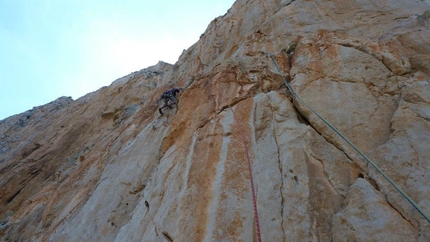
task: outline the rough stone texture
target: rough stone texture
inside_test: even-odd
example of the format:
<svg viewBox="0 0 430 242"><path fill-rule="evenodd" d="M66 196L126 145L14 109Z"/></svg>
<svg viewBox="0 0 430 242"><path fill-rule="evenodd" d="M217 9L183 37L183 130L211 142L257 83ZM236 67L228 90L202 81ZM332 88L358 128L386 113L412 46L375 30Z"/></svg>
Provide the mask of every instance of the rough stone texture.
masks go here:
<svg viewBox="0 0 430 242"><path fill-rule="evenodd" d="M174 65L161 62L154 66L135 72L77 100L63 97L51 103L0 121L0 237L8 241L256 241L250 183L244 143L248 148L253 172L261 231L263 241L430 241L430 226L405 199L299 100L292 98L279 74L284 75L301 97L361 149L430 215L430 152L428 148L430 133L430 42L430 2L418 0L342 1L314 0L276 1L238 0L226 14L213 20L198 42L185 51ZM157 101L163 91L174 86L186 87L175 108L166 110L162 117L157 112ZM281 69L278 73L267 52L273 53Z"/></svg>
<svg viewBox="0 0 430 242"><path fill-rule="evenodd" d="M398 212L392 209L383 196L372 187L366 180L359 178L350 188L348 196L346 200L347 204L345 208L334 216L333 221L333 230L334 234L333 241L410 241L417 240L417 234L413 232L414 230L411 224L404 220Z"/></svg>

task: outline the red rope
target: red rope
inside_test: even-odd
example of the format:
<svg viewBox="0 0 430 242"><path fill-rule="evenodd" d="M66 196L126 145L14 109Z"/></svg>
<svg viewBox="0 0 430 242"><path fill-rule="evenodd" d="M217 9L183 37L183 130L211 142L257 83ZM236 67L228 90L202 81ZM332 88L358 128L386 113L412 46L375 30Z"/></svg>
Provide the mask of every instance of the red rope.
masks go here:
<svg viewBox="0 0 430 242"><path fill-rule="evenodd" d="M244 133L241 125L236 116L234 111L230 105L229 103L228 106L231 111L233 115L233 117L239 129L241 136L241 137L245 151L247 162L250 180L252 196L253 201L254 217L257 236L257 238L258 242L262 242L260 228L258 212L257 206L256 197L253 179L251 161L250 163L249 151L248 147L246 143ZM224 97L218 88L217 89L218 93L221 98L224 99Z"/></svg>
<svg viewBox="0 0 430 242"><path fill-rule="evenodd" d="M261 242L261 235L259 221L257 205L253 179L252 170L249 154L248 146L247 146L242 128L233 110L230 105L228 105L233 114L234 119L237 124L238 127L240 132L243 144L245 150L248 167L249 174L252 193L253 204L254 210L254 216L256 228L256 230L258 242Z"/></svg>

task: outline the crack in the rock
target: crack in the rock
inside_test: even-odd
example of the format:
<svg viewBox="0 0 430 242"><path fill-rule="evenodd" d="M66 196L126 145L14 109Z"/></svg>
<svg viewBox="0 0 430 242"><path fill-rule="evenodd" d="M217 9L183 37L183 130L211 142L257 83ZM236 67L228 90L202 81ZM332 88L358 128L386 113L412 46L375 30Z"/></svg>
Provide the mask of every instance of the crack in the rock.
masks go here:
<svg viewBox="0 0 430 242"><path fill-rule="evenodd" d="M297 0L291 0L289 4L288 2L285 6L285 7L290 5L296 1Z"/></svg>
<svg viewBox="0 0 430 242"><path fill-rule="evenodd" d="M294 98L292 102L293 106L293 107L296 112L298 121L301 123L308 125L306 126L310 126L317 132L318 132L312 125L307 117L302 114L295 104L295 100Z"/></svg>
<svg viewBox="0 0 430 242"><path fill-rule="evenodd" d="M327 138L320 133L310 124L309 126L321 136L327 143L332 145L334 148L340 152L345 155L345 156L354 167L360 171L359 173L363 176L363 180L364 179L370 183L377 191L380 191L380 189L378 185L377 184L376 180L369 175L367 169L364 168L367 168L368 163L363 161L363 164L367 166L363 168L358 162L354 161L354 159L345 151L339 147L337 145L326 139Z"/></svg>
<svg viewBox="0 0 430 242"><path fill-rule="evenodd" d="M341 194L338 190L334 185L330 179L328 174L326 170L326 168L324 162L320 159L316 157L311 153L309 153L310 156L321 163L323 167L323 171L325 176L327 180L335 191L337 191L335 192L343 198L346 198L346 196Z"/></svg>
<svg viewBox="0 0 430 242"><path fill-rule="evenodd" d="M383 60L384 60L384 56L378 57L378 53L376 52L372 52L372 50L368 49L366 49L367 46L362 44L361 46L355 46L352 44L347 43L343 43L337 42L338 43L333 43L344 47L351 48L361 52L367 55L371 56L376 60L383 64L391 73L393 73L392 69L385 64Z"/></svg>
<svg viewBox="0 0 430 242"><path fill-rule="evenodd" d="M331 144L338 150L344 154L350 161L356 163L352 160L354 159L349 155L340 147L332 142L326 139L326 137L320 132L314 126L307 116L303 114L296 104L297 103L295 98L293 98L293 106L298 116L299 122L301 118L306 121L307 121L308 126L309 126L323 138L327 143ZM293 62L291 57L290 60L291 65L293 65ZM359 164L358 166L364 173L364 168L363 170ZM309 83L303 88L303 90L306 89L306 88ZM291 66L290 70L292 70L293 67Z"/></svg>
<svg viewBox="0 0 430 242"><path fill-rule="evenodd" d="M323 138L328 143L332 145L338 150L344 154L351 162L353 162L353 158L349 155L342 149L336 144L327 139L318 129L314 127L314 125L310 122L309 118L304 115L296 105L295 102L293 102L295 110L297 111L297 115L302 118L306 121L307 121L308 126L309 126ZM324 125L326 125L325 122Z"/></svg>
<svg viewBox="0 0 430 242"><path fill-rule="evenodd" d="M430 118L424 117L413 111L414 110L408 109L410 110L415 114L415 118L416 117L419 119L424 121L425 122L430 122Z"/></svg>
<svg viewBox="0 0 430 242"><path fill-rule="evenodd" d="M292 78L291 79L290 84L293 88L293 84L295 77L296 76L300 74L306 75L307 76L315 74L319 75L318 78L311 80L304 84L305 85L297 86L299 87L295 90L294 90L297 94L297 91L304 92L308 87L310 85L314 82L320 80L322 80L327 77L322 74L322 73L314 71L309 69L305 69L305 71L296 73L294 77ZM290 78L291 76L291 74L289 72ZM297 90L297 89L299 89L301 90ZM292 70L292 67L291 68Z"/></svg>
<svg viewBox="0 0 430 242"><path fill-rule="evenodd" d="M345 155L345 156L349 161L355 165L357 169L359 169L361 174L365 174L364 178L369 181L370 184L375 187L376 190L380 191L379 187L378 187L375 179L371 178L368 174L367 170L360 166L360 164L354 161L353 157L336 144L327 139L321 132L319 132L309 120L309 118L304 115L297 106L295 102L293 102L293 105L297 113L298 117L300 117L304 120L307 121L308 126L309 126L323 138L327 143L332 145L334 147L340 152ZM318 161L322 162L324 168L324 163L320 160ZM329 179L330 184L334 187L333 184L332 185ZM367 165L367 162L363 164ZM339 193L336 189L334 190ZM312 157L317 158L311 155ZM340 195L343 197L345 196Z"/></svg>
<svg viewBox="0 0 430 242"><path fill-rule="evenodd" d="M217 115L224 111L225 109L232 108L240 102L248 98L242 98L244 99L240 99L231 103L230 105L230 103L223 106L220 111L216 112Z"/></svg>
<svg viewBox="0 0 430 242"><path fill-rule="evenodd" d="M274 140L276 145L278 160L278 165L281 177L280 193L281 199L281 227L283 231L284 240L282 241L286 241L285 233L284 220L284 198L283 194L284 184L284 177L281 159L279 144L277 138L277 137L274 126L273 128L272 126ZM273 109L271 105L270 106L270 108L272 112L272 118L271 122L276 124L275 118L274 116L275 114ZM268 97L270 101L270 105L272 102L270 96L268 96Z"/></svg>
<svg viewBox="0 0 430 242"><path fill-rule="evenodd" d="M281 226L283 230L284 231L285 231L284 224L284 202L283 191L284 185L283 170L280 155L280 151L278 143L276 136L276 134L273 134L276 145L278 158L278 163L281 176L281 184L280 188L281 202ZM284 242L285 240L285 232L284 234ZM275 132L274 130L273 132Z"/></svg>
<svg viewBox="0 0 430 242"><path fill-rule="evenodd" d="M211 122L213 117L209 117L205 122L197 127L194 131L194 132L203 128L209 123Z"/></svg>
<svg viewBox="0 0 430 242"><path fill-rule="evenodd" d="M215 112L217 115L224 111L225 109L232 108L238 104L239 103L250 98L252 98L258 95L259 94L261 93L259 92L257 93L255 93L255 94L248 97L247 96L240 98L237 100L227 104L222 107L220 111L216 112L215 110Z"/></svg>
<svg viewBox="0 0 430 242"><path fill-rule="evenodd" d="M376 103L376 107L373 112L369 115L369 119L373 117L379 110L384 104L385 104L387 103L382 103L382 101L381 101L375 97L373 95L372 93L372 95L375 99L377 104Z"/></svg>
<svg viewBox="0 0 430 242"><path fill-rule="evenodd" d="M387 199L385 199L388 205L394 210L406 221L413 227L415 227L410 220L405 217L392 203L389 203L391 202Z"/></svg>

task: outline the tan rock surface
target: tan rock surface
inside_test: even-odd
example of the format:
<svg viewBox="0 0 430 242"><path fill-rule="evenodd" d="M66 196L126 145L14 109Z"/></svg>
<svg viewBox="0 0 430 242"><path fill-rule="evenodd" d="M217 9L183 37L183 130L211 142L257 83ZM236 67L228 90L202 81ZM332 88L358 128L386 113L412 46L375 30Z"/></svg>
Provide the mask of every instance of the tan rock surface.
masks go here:
<svg viewBox="0 0 430 242"><path fill-rule="evenodd" d="M430 56L429 2L389 0L373 1L274 1L238 0L226 14L212 21L198 42L185 51L174 65L161 63L119 79L110 85L74 101L64 97L48 104L0 121L0 237L6 241L255 241L253 204L244 143L248 148L252 166L261 231L262 241L430 241L430 224L374 170L300 102L293 100L267 52L274 52L282 72L302 98L368 155L430 215L430 155L428 147L430 132L430 73L428 65ZM157 101L163 91L174 86L185 86L177 107L160 116L157 111Z"/></svg>
<svg viewBox="0 0 430 242"><path fill-rule="evenodd" d="M399 213L391 208L385 199L383 195L376 191L366 180L359 178L350 188L348 196L346 200L347 204L345 208L334 216L333 221L333 241L345 241L345 237L349 241L417 241L417 234L412 225L403 219Z"/></svg>

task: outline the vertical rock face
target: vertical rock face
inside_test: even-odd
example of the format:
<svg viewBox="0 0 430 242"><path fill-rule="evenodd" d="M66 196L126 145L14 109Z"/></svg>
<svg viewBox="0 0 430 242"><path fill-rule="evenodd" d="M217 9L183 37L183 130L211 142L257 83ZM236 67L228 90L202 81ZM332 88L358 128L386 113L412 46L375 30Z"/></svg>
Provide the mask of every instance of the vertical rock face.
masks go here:
<svg viewBox="0 0 430 242"><path fill-rule="evenodd" d="M257 241L249 170L247 156L251 163L262 241L430 241L430 224L372 167L367 165L358 155L299 100L294 100L286 88L281 75L285 76L297 94L362 150L428 214L430 214L430 152L428 144L430 133L430 35L430 2L389 0L373 1L270 1L238 0L225 15L212 21L198 42L185 51L175 65L160 63L119 79L110 85L74 101L64 97L45 105L0 121L0 237L8 241ZM163 116L159 116L157 102L163 91L176 86L185 87L175 108L166 110ZM268 53L273 53L280 67L278 72Z"/></svg>

